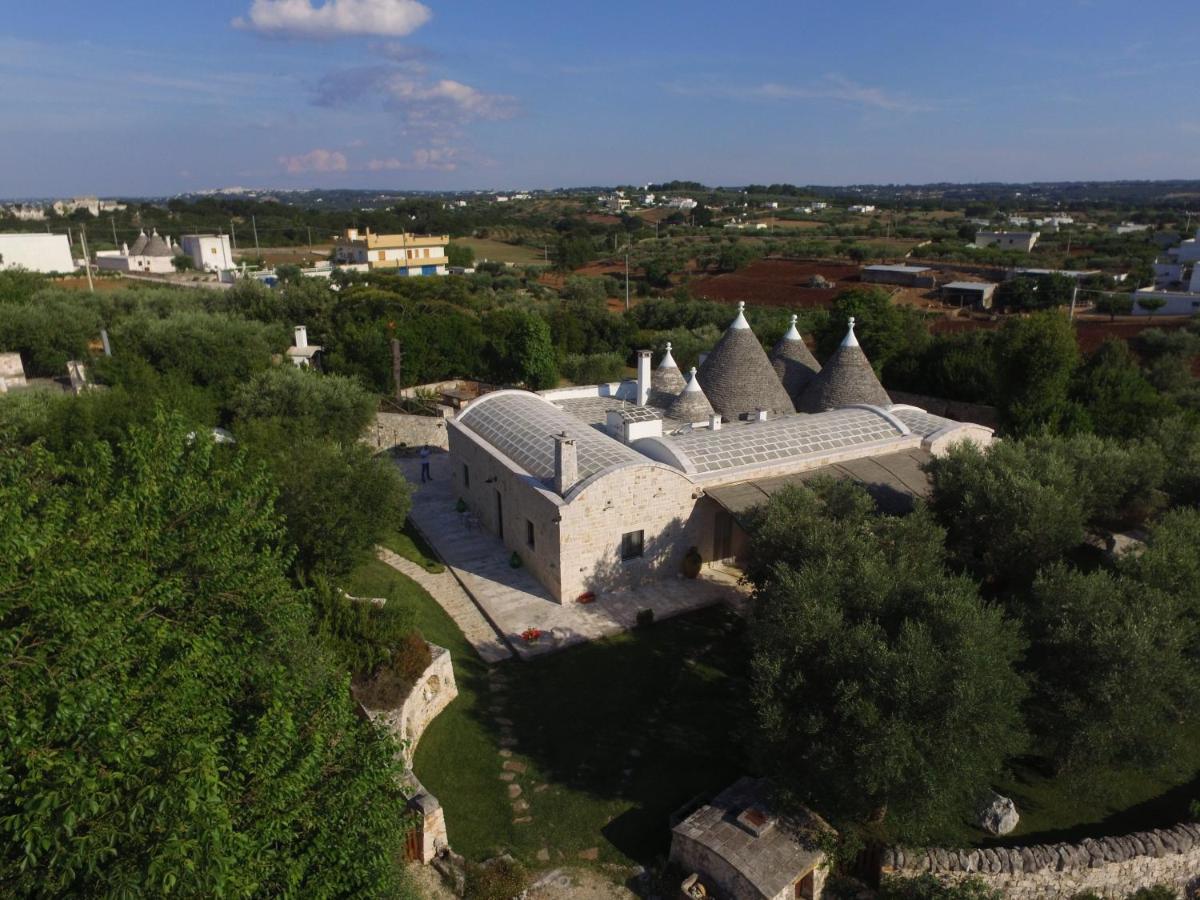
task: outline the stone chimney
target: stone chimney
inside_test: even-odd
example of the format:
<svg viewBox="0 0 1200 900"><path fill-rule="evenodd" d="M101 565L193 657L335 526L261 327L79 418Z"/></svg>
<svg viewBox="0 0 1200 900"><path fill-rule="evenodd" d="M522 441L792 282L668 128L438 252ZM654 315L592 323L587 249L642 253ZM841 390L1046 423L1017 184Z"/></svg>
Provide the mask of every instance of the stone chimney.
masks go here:
<svg viewBox="0 0 1200 900"><path fill-rule="evenodd" d="M721 429L722 425L722 418L719 414L714 412L709 418L709 426L711 431L717 431Z"/></svg>
<svg viewBox="0 0 1200 900"><path fill-rule="evenodd" d="M639 350L637 362L637 405L643 406L647 403L651 387L651 350Z"/></svg>
<svg viewBox="0 0 1200 900"><path fill-rule="evenodd" d="M301 325L294 328L294 344L297 349L304 349L308 347L308 344L306 330L306 326Z"/></svg>
<svg viewBox="0 0 1200 900"><path fill-rule="evenodd" d="M555 444L554 489L560 496L564 496L568 493L578 480L578 462L576 441L568 437L565 431L554 436Z"/></svg>

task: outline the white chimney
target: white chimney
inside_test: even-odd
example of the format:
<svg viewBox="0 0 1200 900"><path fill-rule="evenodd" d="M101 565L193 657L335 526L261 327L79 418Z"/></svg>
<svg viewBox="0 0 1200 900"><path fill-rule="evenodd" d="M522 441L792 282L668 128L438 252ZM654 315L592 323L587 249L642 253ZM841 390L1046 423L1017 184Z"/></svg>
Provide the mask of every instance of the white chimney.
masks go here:
<svg viewBox="0 0 1200 900"><path fill-rule="evenodd" d="M561 496L565 496L578 480L578 472L577 449L575 440L568 437L566 432L554 435L555 447L554 482L554 490Z"/></svg>
<svg viewBox="0 0 1200 900"><path fill-rule="evenodd" d="M720 413L712 413L709 418L709 426L711 431L717 431L721 429L722 423L722 419Z"/></svg>
<svg viewBox="0 0 1200 900"><path fill-rule="evenodd" d="M651 384L651 350L639 350L637 362L637 405L644 406L648 401Z"/></svg>
<svg viewBox="0 0 1200 900"><path fill-rule="evenodd" d="M759 422L763 422L767 421L768 417L768 410L760 408L756 412L755 420Z"/></svg>
<svg viewBox="0 0 1200 900"><path fill-rule="evenodd" d="M306 326L301 325L294 328L294 344L297 349L304 349L308 347L308 344L306 330Z"/></svg>

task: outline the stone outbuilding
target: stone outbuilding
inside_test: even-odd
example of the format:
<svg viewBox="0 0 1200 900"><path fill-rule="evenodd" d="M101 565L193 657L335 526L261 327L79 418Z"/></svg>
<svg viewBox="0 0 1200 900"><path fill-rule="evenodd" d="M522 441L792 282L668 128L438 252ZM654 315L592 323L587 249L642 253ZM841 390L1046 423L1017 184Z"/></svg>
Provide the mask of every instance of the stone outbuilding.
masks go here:
<svg viewBox="0 0 1200 900"><path fill-rule="evenodd" d="M673 827L669 861L686 875L682 887L683 896L720 898L729 900L820 900L826 878L825 855L820 846L823 839L835 834L831 826L813 812L803 809L790 813L779 813L773 804L768 780L744 777Z"/></svg>

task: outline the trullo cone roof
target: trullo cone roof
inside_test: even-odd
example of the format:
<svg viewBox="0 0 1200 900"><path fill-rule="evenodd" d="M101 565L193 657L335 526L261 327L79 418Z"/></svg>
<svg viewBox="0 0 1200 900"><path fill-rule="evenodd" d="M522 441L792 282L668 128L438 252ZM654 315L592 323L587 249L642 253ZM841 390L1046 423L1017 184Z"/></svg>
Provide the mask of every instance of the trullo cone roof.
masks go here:
<svg viewBox="0 0 1200 900"><path fill-rule="evenodd" d="M697 377L697 369L693 367L686 385L675 400L671 403L666 412L667 417L681 422L696 423L707 421L714 412L713 408L702 389Z"/></svg>
<svg viewBox="0 0 1200 900"><path fill-rule="evenodd" d="M761 408L775 415L780 415L794 412L794 406L764 351L749 326L743 314L744 303L739 303L738 315L700 367L698 373L699 382L714 409L724 417L733 420L747 413L752 413Z"/></svg>
<svg viewBox="0 0 1200 900"><path fill-rule="evenodd" d="M798 407L802 412L816 413L857 404L865 404L886 407L891 406L891 400L877 378L854 333L854 319L850 318L847 335L840 346L826 362L821 371L814 377L802 396Z"/></svg>
<svg viewBox="0 0 1200 900"><path fill-rule="evenodd" d="M791 321L791 327L773 348L770 357L774 370L797 409L804 391L812 380L821 370L821 366L805 344L796 326L797 316L793 315Z"/></svg>

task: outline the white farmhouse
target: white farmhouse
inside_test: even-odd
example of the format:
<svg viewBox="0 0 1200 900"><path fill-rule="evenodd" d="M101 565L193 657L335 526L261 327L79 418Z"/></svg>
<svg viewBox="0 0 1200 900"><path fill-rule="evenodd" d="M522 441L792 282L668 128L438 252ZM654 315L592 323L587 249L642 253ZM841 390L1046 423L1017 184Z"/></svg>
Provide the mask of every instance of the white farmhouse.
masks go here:
<svg viewBox="0 0 1200 900"><path fill-rule="evenodd" d="M1168 249L1165 255L1156 260L1154 267L1155 286L1135 291L1132 296L1134 303L1133 314L1138 315L1192 315L1200 311L1200 228L1194 238L1184 240L1177 246ZM1150 309L1139 305L1140 300L1150 301ZM1158 306L1157 300L1165 301L1162 306Z"/></svg>
<svg viewBox="0 0 1200 900"><path fill-rule="evenodd" d="M191 257L196 269L203 271L221 271L235 267L229 235L220 234L205 234L203 235L184 235L181 240L184 253Z"/></svg>
<svg viewBox="0 0 1200 900"><path fill-rule="evenodd" d="M99 269L129 273L164 274L174 271L174 258L183 253L178 244L174 244L169 237L161 237L155 229L149 237L143 230L132 245L125 243L120 250L100 251L95 254L95 262Z"/></svg>
<svg viewBox="0 0 1200 900"><path fill-rule="evenodd" d="M41 273L67 273L75 271L76 267L66 234L8 233L0 235L0 270L21 269Z"/></svg>
<svg viewBox="0 0 1200 900"><path fill-rule="evenodd" d="M978 247L995 247L1002 250L1018 250L1024 252L1030 252L1041 236L1040 232L979 231L976 235L974 244Z"/></svg>

